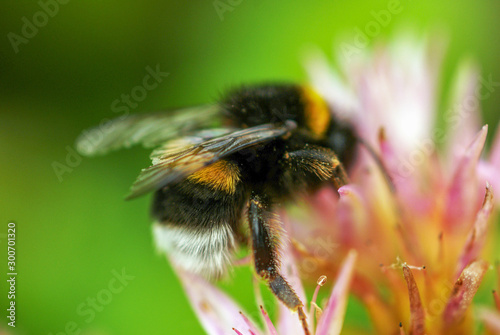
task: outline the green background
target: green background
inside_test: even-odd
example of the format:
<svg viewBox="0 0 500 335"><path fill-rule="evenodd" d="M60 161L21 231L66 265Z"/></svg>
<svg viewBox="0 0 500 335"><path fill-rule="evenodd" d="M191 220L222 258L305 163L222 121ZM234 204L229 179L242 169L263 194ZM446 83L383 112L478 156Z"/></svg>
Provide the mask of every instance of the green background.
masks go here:
<svg viewBox="0 0 500 335"><path fill-rule="evenodd" d="M330 56L333 45L374 19L370 12L386 9L388 1L267 1L243 0L220 18L212 1L71 1L60 6L57 14L15 53L7 37L9 31L20 35L24 16L30 20L42 7L35 1L2 0L0 11L0 234L6 233L8 221L17 223L17 326L13 334L45 334L62 332L68 323L74 321L85 334L203 334L202 330L190 308L178 282L166 261L153 250L149 216L149 196L129 202L122 199L140 169L149 164L148 151L136 148L97 158L84 158L59 181L53 169L53 162L65 163L68 147L74 147L74 140L81 131L115 115L110 107L112 102L141 83L149 65L171 74L131 112L151 111L212 101L226 88L237 84L274 80L306 81L301 57L308 46L316 45ZM379 38L388 38L400 29L409 27L419 34L437 29L448 33L450 42L444 68L445 88L463 56L473 58L480 64L484 76L491 75L496 82L500 80L500 2L496 0L454 1L401 1L404 11L392 17L388 26L383 28ZM135 278L88 322L76 310L79 305L106 288L113 277L112 271L123 269ZM238 300L249 310L255 310L251 286L251 271L240 268L224 286L229 292L237 292ZM488 100L482 102L484 118L495 129L498 120L499 92L495 92ZM1 259L1 310L6 309L5 261ZM5 255L5 235L0 235L1 254ZM3 311L0 328L7 328ZM357 322L351 315L346 322L353 324Z"/></svg>

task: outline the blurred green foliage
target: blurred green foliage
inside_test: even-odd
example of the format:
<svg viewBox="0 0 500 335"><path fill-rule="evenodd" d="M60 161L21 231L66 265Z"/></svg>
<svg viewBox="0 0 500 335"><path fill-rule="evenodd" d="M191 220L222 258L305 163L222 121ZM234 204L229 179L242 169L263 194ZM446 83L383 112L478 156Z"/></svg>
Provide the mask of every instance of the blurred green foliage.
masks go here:
<svg viewBox="0 0 500 335"><path fill-rule="evenodd" d="M147 197L131 202L124 202L123 197L140 169L148 164L148 152L139 148L115 153L103 158L74 160L74 166L59 179L52 168L55 161L64 164L77 136L82 130L114 116L111 103L142 83L147 67L158 67L170 75L130 111L137 112L203 103L216 99L225 88L242 83L279 80L306 81L301 58L306 47L315 45L331 56L332 45L374 19L371 12L387 8L388 1L266 1L244 0L219 14L212 1L68 1L25 43L19 44L17 54L9 40L8 33L22 34L23 16L31 21L42 8L39 2L4 0L0 6L0 147L0 234L5 234L7 221L17 222L18 276L17 291L17 328L8 330L15 334L57 334L74 321L83 334L203 334L202 330L190 308L178 281L165 260L153 251ZM454 70L465 55L480 63L484 75L500 81L500 20L500 1L442 1L422 0L417 1L401 1L402 13L393 16L387 26L381 29L380 38L388 38L401 28L409 27L419 34L439 29L449 34L450 42L444 66L444 88L448 87ZM135 277L120 293L113 294L109 303L96 309L93 318L76 310L107 289L115 270ZM223 287L234 294L247 310L255 311L249 269L240 269ZM482 103L485 120L495 127L498 120L499 92ZM3 311L7 303L4 287L6 271L2 270L0 300ZM6 318L2 315L1 327L6 328Z"/></svg>

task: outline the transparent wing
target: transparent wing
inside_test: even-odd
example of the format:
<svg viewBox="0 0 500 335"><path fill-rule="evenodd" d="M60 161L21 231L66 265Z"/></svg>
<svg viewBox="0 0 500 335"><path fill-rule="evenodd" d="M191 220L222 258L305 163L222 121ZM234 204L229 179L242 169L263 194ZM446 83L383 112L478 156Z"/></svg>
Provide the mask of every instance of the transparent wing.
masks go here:
<svg viewBox="0 0 500 335"><path fill-rule="evenodd" d="M152 155L154 165L142 170L136 181L132 186L131 191L126 199L131 199L178 181L202 168L214 163L220 159L249 147L275 139L286 135L291 131L296 128L296 124L289 120L287 123L279 125L271 124L266 124L237 131L198 143L191 138L187 138L186 145L182 145L182 142L178 142L173 145L169 145L165 148L156 150ZM249 160L253 157L249 156Z"/></svg>
<svg viewBox="0 0 500 335"><path fill-rule="evenodd" d="M147 147L153 147L165 142L172 138L185 136L198 130L213 127L218 120L219 108L217 105L207 105L181 109L174 112L162 112L147 114L126 115L85 131L77 138L76 147L81 154L89 156L103 154L116 149L127 148L136 144L141 144Z"/></svg>
<svg viewBox="0 0 500 335"><path fill-rule="evenodd" d="M227 127L225 128L217 128L205 130L200 131L196 132L190 136L186 136L170 140L166 142L160 147L156 149L151 153L150 157L155 165L156 160L161 158L161 157L174 155L183 151L187 148L191 146L199 144L217 137L223 136L236 131L240 128L233 128Z"/></svg>

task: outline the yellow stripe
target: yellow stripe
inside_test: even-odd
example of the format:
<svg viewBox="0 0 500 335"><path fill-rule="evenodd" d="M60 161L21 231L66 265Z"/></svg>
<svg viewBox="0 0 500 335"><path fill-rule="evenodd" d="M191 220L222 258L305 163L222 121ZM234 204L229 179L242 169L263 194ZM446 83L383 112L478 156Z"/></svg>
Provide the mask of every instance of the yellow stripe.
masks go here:
<svg viewBox="0 0 500 335"><path fill-rule="evenodd" d="M331 118L330 111L326 103L323 98L310 87L303 87L302 91L303 97L305 101L305 118L306 124L311 131L316 135L320 136L324 135L328 128Z"/></svg>
<svg viewBox="0 0 500 335"><path fill-rule="evenodd" d="M236 185L240 180L240 172L236 163L224 160L221 160L198 171L192 174L187 179L196 183L204 184L216 190L223 191L231 194L235 193Z"/></svg>

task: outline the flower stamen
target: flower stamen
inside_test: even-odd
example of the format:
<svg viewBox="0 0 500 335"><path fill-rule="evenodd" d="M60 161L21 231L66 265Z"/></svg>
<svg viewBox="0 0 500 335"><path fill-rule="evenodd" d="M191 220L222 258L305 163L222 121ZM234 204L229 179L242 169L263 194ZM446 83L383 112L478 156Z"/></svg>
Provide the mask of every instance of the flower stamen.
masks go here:
<svg viewBox="0 0 500 335"><path fill-rule="evenodd" d="M242 335L244 334L238 331L238 330L233 327L232 330L238 334L238 335Z"/></svg>
<svg viewBox="0 0 500 335"><path fill-rule="evenodd" d="M438 236L438 247L437 260L437 264L438 264L444 261L444 256L443 239L444 233L441 231Z"/></svg>
<svg viewBox="0 0 500 335"><path fill-rule="evenodd" d="M258 306L260 307L261 313L263 317L268 330L271 335L278 335L278 334L274 326L267 313L264 309L262 305Z"/></svg>
<svg viewBox="0 0 500 335"><path fill-rule="evenodd" d="M399 323L400 335L405 335L405 332L403 327L402 322Z"/></svg>
<svg viewBox="0 0 500 335"><path fill-rule="evenodd" d="M399 256L396 259L396 263L390 264L392 265L387 265L379 264L380 267L385 269L389 268L390 269L402 269L406 267L414 270L418 270L421 271L426 269L426 266L418 266L410 265L405 262L403 262Z"/></svg>
<svg viewBox="0 0 500 335"><path fill-rule="evenodd" d="M252 334L250 335L255 335L259 333L255 327L245 315L240 311L239 313L243 319L245 323L249 328L248 331Z"/></svg>
<svg viewBox="0 0 500 335"><path fill-rule="evenodd" d="M322 310L316 303L317 296L320 288L321 287L326 283L327 279L328 278L324 275L323 275L319 277L317 281L317 285L312 298L310 305L309 318L311 321L312 332L314 333L314 315L316 316L316 320L319 320L322 314Z"/></svg>

